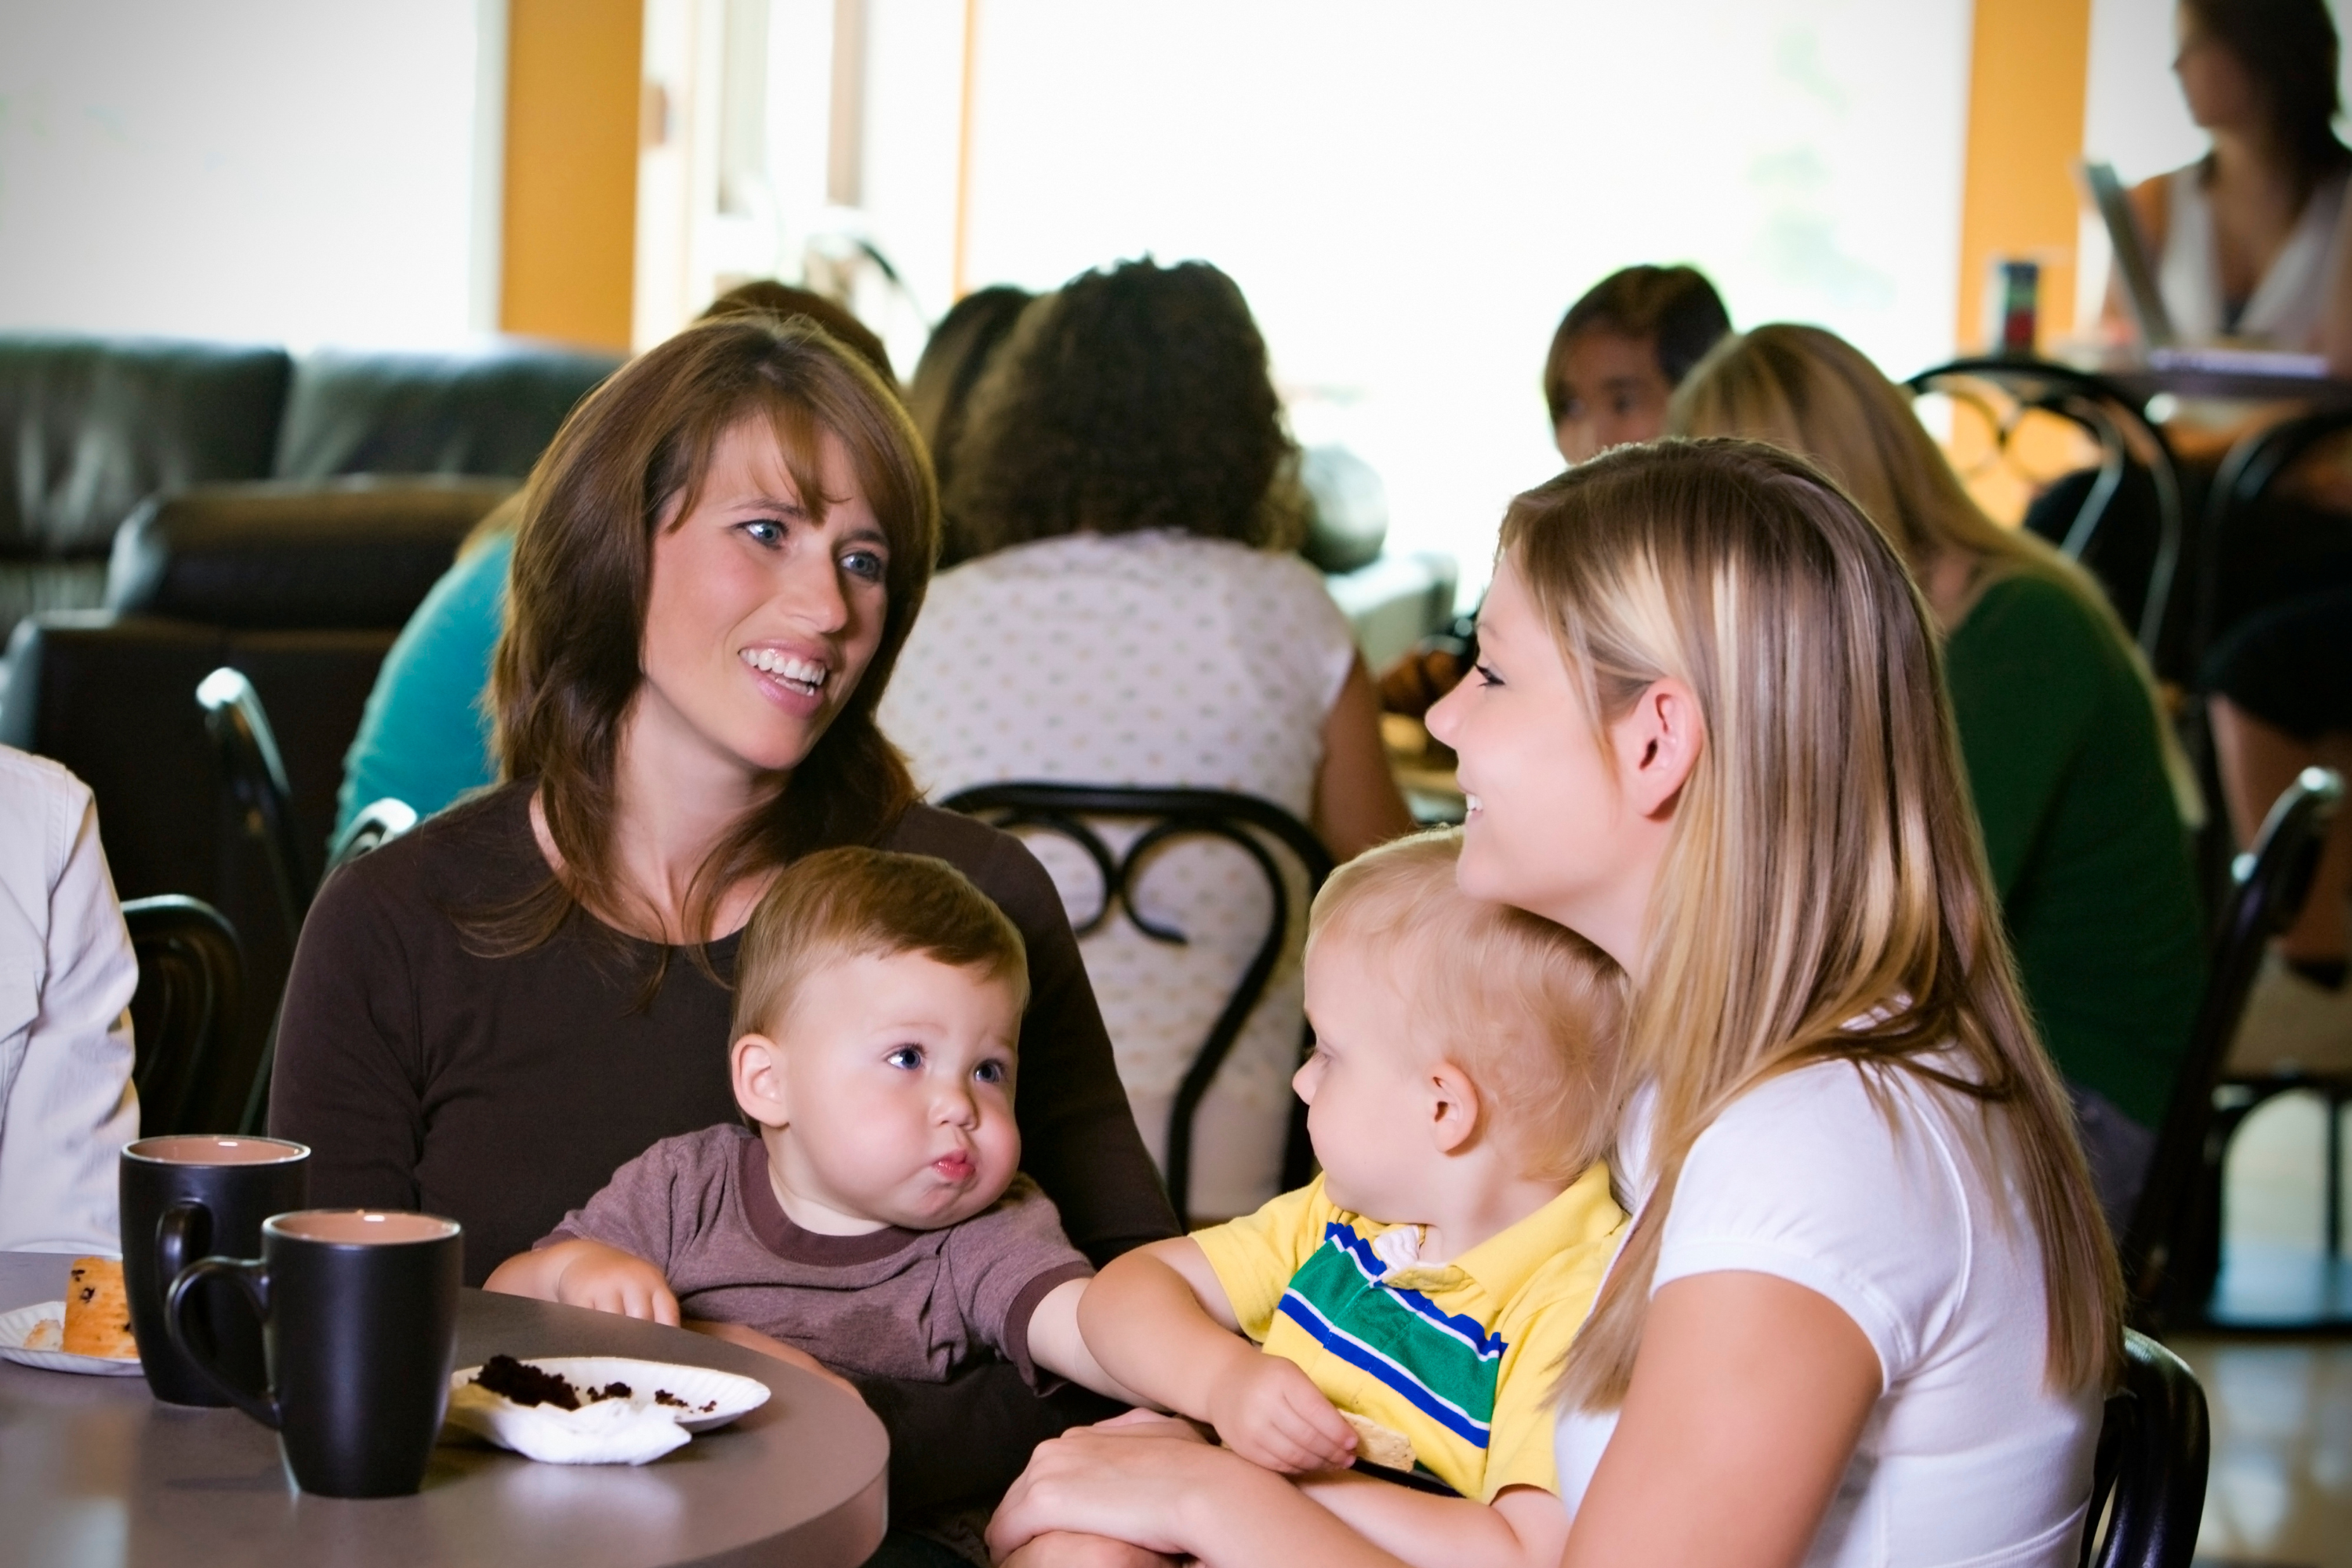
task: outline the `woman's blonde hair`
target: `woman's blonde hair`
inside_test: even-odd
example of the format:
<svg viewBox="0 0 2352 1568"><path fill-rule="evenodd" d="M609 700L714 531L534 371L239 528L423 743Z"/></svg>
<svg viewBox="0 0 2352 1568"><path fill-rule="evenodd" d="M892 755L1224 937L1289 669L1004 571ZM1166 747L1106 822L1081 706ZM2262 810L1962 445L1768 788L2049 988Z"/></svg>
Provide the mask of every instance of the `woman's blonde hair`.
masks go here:
<svg viewBox="0 0 2352 1568"><path fill-rule="evenodd" d="M2064 590L2130 659L2147 694L2177 806L2185 825L2202 824L2202 795L2146 662L2096 580L2038 535L1998 524L1975 502L1916 416L1908 394L1887 379L1866 356L1837 335L1818 327L1777 322L1722 340L1681 384L1670 405L1667 429L1676 435L1745 437L1807 456L1835 479L1889 537L1922 584L1940 557L1964 552L1981 562L1978 591L2011 575L2035 576Z"/></svg>
<svg viewBox="0 0 2352 1568"><path fill-rule="evenodd" d="M1612 1135L1626 993L1624 973L1610 957L1580 935L1528 911L1469 897L1456 884L1462 830L1442 827L1384 844L1337 868L1311 905L1307 952L1333 940L1360 943L1368 967L1394 980L1402 1000L1405 1030L1431 1059L1448 1059L1468 1074L1484 1101L1492 1132L1526 1177L1570 1180L1604 1154Z"/></svg>
<svg viewBox="0 0 2352 1568"><path fill-rule="evenodd" d="M1699 752L1679 797L1646 918L1647 963L1627 1021L1627 1079L1656 1086L1655 1184L1563 1372L1563 1396L1586 1408L1622 1403L1642 1334L1662 1236L1685 1156L1726 1106L1769 1078L1815 1062L1852 1061L1882 1102L1895 1071L1979 1106L1972 1156L1989 1192L2014 1192L2039 1241L2044 1269L2048 1376L2074 1389L2107 1375L2118 1352L2120 1276L2060 1084L2021 999L1979 841L1926 607L1888 541L1834 483L1802 458L1749 440L1670 440L1609 452L1517 499L1504 521L1501 548L1549 624L1600 740L1654 681L1675 679L1694 694L1703 728Z"/></svg>

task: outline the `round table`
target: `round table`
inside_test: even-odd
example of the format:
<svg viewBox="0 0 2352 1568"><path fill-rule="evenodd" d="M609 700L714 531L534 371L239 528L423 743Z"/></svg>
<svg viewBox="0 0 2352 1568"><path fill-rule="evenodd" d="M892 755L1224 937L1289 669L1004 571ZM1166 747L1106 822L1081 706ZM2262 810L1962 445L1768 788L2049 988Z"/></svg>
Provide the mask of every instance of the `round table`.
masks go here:
<svg viewBox="0 0 2352 1568"><path fill-rule="evenodd" d="M284 1472L275 1435L233 1409L192 1409L155 1402L142 1378L72 1375L0 1362L0 1563L292 1568L299 1564L561 1564L562 1568L639 1568L678 1563L782 1563L846 1568L870 1555L884 1535L887 1440L880 1422L854 1396L798 1368L706 1336L621 1317L467 1289L460 1304L457 1365L474 1365L494 1355L614 1355L703 1365L753 1376L773 1391L763 1407L644 1467L544 1465L467 1442L437 1447L419 1495L356 1501L301 1495ZM62 1297L68 1260L61 1256L0 1254L0 1311Z"/></svg>

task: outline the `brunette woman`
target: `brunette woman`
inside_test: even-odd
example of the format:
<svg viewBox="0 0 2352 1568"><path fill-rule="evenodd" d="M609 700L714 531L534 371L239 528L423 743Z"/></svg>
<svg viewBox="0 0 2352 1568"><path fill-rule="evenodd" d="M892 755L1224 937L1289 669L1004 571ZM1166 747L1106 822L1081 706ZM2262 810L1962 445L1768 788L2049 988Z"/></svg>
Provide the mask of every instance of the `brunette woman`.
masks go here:
<svg viewBox="0 0 2352 1568"><path fill-rule="evenodd" d="M1899 556L1849 498L1804 460L1758 444L1714 439L1618 448L1519 498L1507 516L1475 674L1431 713L1472 802L1458 876L1465 890L1550 917L1617 957L1633 983L1617 1178L1636 1219L1561 1376L1557 1486L1568 1514L1562 1564L2072 1564L2078 1556L2103 1400L2118 1348L2116 1268L2059 1086L2015 986L1966 796L1929 620ZM1149 1417L1043 1447L991 1527L1000 1550L1075 1530L1234 1566L1392 1563L1386 1483L1341 1471L1283 1478Z"/></svg>
<svg viewBox="0 0 2352 1568"><path fill-rule="evenodd" d="M1098 1260L1172 1230L1172 1219L1129 1114L1096 1005L1053 885L1014 839L924 806L873 712L925 591L937 543L936 494L919 437L881 376L813 325L752 315L695 326L623 368L569 418L529 483L490 690L501 784L352 865L324 887L304 931L284 1009L270 1117L273 1131L312 1145L315 1201L433 1210L464 1223L470 1282L533 1241L656 1140L736 1119L727 1072L730 973L740 927L778 868L817 847L865 843L948 858L992 896L1023 930L1032 973L1018 1107L1026 1168L1055 1201L1073 1241ZM904 1508L998 1486L1055 1415L1003 1364L940 1386L878 1385L866 1391L896 1432L894 1496Z"/></svg>
<svg viewBox="0 0 2352 1568"><path fill-rule="evenodd" d="M2190 115L2211 136L2211 150L2196 163L2139 184L2128 193L2174 331L2186 342L2240 337L2292 352L2321 352L2330 338L2352 339L2352 321L2326 323L2344 302L2329 300L2331 264L2343 260L2340 230L2352 154L2336 136L2338 37L2325 0L2181 0L2175 14L2178 45L2173 68ZM2124 304L2112 284L2106 316L2119 326Z"/></svg>

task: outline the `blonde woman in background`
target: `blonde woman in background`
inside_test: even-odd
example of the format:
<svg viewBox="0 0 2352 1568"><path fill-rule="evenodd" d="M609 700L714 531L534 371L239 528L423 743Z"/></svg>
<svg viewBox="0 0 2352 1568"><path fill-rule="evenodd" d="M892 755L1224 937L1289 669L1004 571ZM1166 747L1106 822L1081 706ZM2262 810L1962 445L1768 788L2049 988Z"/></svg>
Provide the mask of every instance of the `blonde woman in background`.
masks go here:
<svg viewBox="0 0 2352 1568"><path fill-rule="evenodd" d="M2197 795L2144 665L2095 583L2037 536L2000 527L1971 500L1901 391L1849 343L1818 328L1777 323L1724 342L1683 384L1669 416L1678 434L1749 437L1817 461L1888 535L1923 589L1944 645L1944 669L1990 867L2028 1002L2070 1090L2100 1199L2118 1237L2128 1224L2203 992L2202 919L2189 838Z"/></svg>
<svg viewBox="0 0 2352 1568"><path fill-rule="evenodd" d="M1845 495L1802 458L1753 442L1665 442L1614 449L1518 498L1507 516L1475 674L1431 712L1472 800L1458 876L1463 890L1551 918L1618 958L1633 984L1616 1175L1635 1223L1565 1367L1557 1475L1571 1523L1562 1564L2073 1564L2078 1558L2103 1400L2118 1350L2119 1279L2062 1090L2016 986L1969 815L1928 618L1900 558ZM1393 1562L1292 1485L1159 1417L1132 1417L1042 1446L991 1525L1000 1552L1055 1531L1089 1531L1230 1567Z"/></svg>

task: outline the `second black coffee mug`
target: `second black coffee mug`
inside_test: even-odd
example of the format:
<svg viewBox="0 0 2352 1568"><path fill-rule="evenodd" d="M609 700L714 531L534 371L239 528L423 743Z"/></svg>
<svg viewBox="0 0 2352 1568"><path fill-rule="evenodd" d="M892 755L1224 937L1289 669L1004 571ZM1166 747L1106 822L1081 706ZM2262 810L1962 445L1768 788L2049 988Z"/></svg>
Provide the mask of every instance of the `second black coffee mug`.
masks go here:
<svg viewBox="0 0 2352 1568"><path fill-rule="evenodd" d="M190 1360L174 1349L165 1324L165 1296L188 1263L210 1254L250 1257L259 1253L262 1224L269 1215L307 1207L310 1150L300 1143L265 1138L187 1133L142 1139L125 1146L120 1157L120 1217L126 1292L143 1372L156 1398L177 1405L218 1406L229 1402ZM233 1286L219 1281L202 1289L187 1313L187 1332L227 1374L247 1387L258 1385L265 1373L260 1323Z"/></svg>
<svg viewBox="0 0 2352 1568"><path fill-rule="evenodd" d="M416 1492L444 1418L455 1358L457 1306L463 1265L462 1228L453 1220L412 1212L315 1210L274 1215L263 1224L259 1258L207 1258L187 1267L171 1288L166 1321L173 1342L242 1410L279 1433L282 1454L302 1491L343 1498L399 1496ZM232 1383L194 1342L185 1321L197 1292L215 1279L235 1285L263 1321L269 1373L266 1386Z"/></svg>

